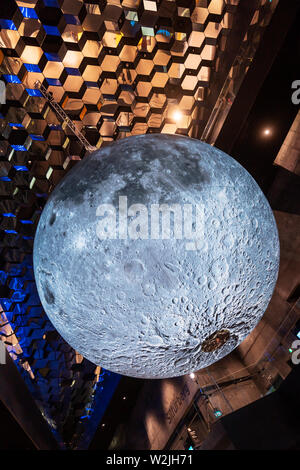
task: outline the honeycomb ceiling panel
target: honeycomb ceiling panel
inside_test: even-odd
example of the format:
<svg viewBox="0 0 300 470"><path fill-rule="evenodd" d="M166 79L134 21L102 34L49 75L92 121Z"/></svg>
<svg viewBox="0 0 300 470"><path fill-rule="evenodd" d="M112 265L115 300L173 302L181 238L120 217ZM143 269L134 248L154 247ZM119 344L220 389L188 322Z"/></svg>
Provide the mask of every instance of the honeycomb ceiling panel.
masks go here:
<svg viewBox="0 0 300 470"><path fill-rule="evenodd" d="M0 300L4 313L0 315L0 332L38 404L61 443L78 447L82 434L92 433L93 422L97 424L94 404L104 394L112 394L117 381L114 375L91 364L73 351L58 335L44 313L36 291L32 268L33 239L38 219L49 194L67 171L86 155L87 145L98 148L110 141L132 135L156 132L192 135L211 104L209 99L213 83L219 80L218 71L235 18L239 0L17 0L4 0L0 10L0 70L6 86L6 103L0 107L0 238L1 247ZM269 2L262 0L251 28L260 28L261 11Z"/></svg>
<svg viewBox="0 0 300 470"><path fill-rule="evenodd" d="M94 144L142 132L160 132L166 124L171 124L172 132L190 134L194 119L175 120L167 111L168 106L178 105L183 95L191 96L199 106L205 106L205 96L199 101L199 90L206 79L206 95L209 89L209 74L201 72L213 66L217 53L219 36L227 37L228 29L228 18L234 14L231 2L215 0L205 2L199 1L111 1L52 0L22 1L10 1L1 24L1 45L5 57L1 68L14 83L21 83L30 97L34 95L36 82L40 81L53 95L56 102L68 113L79 129L91 135ZM153 127L153 115L158 107L152 97L164 93L167 101L163 114ZM150 102L150 113L141 117L137 103ZM105 110L112 100L116 100L116 108L112 116L108 117ZM124 127L123 112L130 112L131 118ZM27 110L33 104L33 100L27 100L23 96ZM102 139L97 139L95 134L105 128ZM131 97L124 102L124 90ZM103 125L108 120L115 123ZM121 109L124 105L129 108L125 111ZM38 130L32 132L38 135Z"/></svg>

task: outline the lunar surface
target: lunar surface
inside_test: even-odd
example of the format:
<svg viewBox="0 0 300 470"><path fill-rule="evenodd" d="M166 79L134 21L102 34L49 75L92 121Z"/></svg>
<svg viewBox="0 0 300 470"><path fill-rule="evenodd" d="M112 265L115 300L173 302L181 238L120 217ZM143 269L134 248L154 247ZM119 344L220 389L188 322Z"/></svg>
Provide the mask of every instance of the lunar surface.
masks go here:
<svg viewBox="0 0 300 470"><path fill-rule="evenodd" d="M279 244L276 225L270 206L253 178L231 157L210 145L186 137L155 134L132 137L118 141L95 152L76 165L53 191L41 215L34 243L34 271L39 294L45 310L56 329L69 344L90 361L107 369L124 375L145 378L163 378L184 375L210 365L228 354L241 343L261 319L271 298L278 274ZM167 211L174 204L177 212ZM159 216L155 218L157 207Z"/></svg>

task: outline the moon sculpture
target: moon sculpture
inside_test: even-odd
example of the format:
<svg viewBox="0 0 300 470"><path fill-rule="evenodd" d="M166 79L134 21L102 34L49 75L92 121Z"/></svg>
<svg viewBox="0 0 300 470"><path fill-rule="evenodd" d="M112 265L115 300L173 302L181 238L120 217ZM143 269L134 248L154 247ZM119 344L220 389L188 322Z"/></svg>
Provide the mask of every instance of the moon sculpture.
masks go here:
<svg viewBox="0 0 300 470"><path fill-rule="evenodd" d="M210 365L228 354L241 343L262 317L270 300L277 279L279 260L279 244L276 224L270 206L253 178L231 157L210 145L187 137L156 134L131 137L113 143L93 153L75 166L53 191L41 215L34 242L34 271L39 294L45 310L56 329L69 344L90 361L112 371L129 376L145 378L165 378L183 375Z"/></svg>

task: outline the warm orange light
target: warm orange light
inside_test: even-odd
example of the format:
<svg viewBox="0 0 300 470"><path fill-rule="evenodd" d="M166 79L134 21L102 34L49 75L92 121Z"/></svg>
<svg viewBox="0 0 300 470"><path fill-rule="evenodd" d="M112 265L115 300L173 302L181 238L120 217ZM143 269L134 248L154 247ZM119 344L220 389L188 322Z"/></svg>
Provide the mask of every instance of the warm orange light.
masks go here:
<svg viewBox="0 0 300 470"><path fill-rule="evenodd" d="M182 116L182 115L181 111L177 110L173 113L173 119L177 122L181 120Z"/></svg>
<svg viewBox="0 0 300 470"><path fill-rule="evenodd" d="M271 130L268 128L264 130L264 135L269 136L271 134Z"/></svg>

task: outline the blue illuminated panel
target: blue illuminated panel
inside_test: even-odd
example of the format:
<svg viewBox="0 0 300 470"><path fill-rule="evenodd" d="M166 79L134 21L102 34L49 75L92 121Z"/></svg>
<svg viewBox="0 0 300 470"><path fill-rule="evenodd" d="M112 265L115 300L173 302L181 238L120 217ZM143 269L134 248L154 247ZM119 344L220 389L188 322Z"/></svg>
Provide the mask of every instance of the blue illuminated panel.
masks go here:
<svg viewBox="0 0 300 470"><path fill-rule="evenodd" d="M65 71L70 75L74 75L79 76L81 75L79 70L75 68L71 68L65 67Z"/></svg>
<svg viewBox="0 0 300 470"><path fill-rule="evenodd" d="M46 53L45 51L45 55L48 61L54 61L58 62L60 61L60 57L57 54L53 53Z"/></svg>
<svg viewBox="0 0 300 470"><path fill-rule="evenodd" d="M98 88L98 83L96 82L86 81L85 83L88 89L89 88Z"/></svg>
<svg viewBox="0 0 300 470"><path fill-rule="evenodd" d="M36 89L32 89L26 88L27 93L31 96L41 97L42 95L40 91Z"/></svg>
<svg viewBox="0 0 300 470"><path fill-rule="evenodd" d="M9 83L16 83L20 84L21 82L19 78L16 75L4 74L2 75L5 80Z"/></svg>
<svg viewBox="0 0 300 470"><path fill-rule="evenodd" d="M67 24L80 25L80 22L78 18L74 16L69 14L65 14L64 17L67 23Z"/></svg>
<svg viewBox="0 0 300 470"><path fill-rule="evenodd" d="M0 19L0 24L1 28L6 29L13 30L17 30L17 29L12 20L4 19Z"/></svg>
<svg viewBox="0 0 300 470"><path fill-rule="evenodd" d="M41 73L41 71L38 65L36 64L25 64L27 63L24 64L27 70L27 71L32 72Z"/></svg>
<svg viewBox="0 0 300 470"><path fill-rule="evenodd" d="M43 27L47 35L60 36L60 33L57 27L48 25L43 25Z"/></svg>
<svg viewBox="0 0 300 470"><path fill-rule="evenodd" d="M20 10L22 14L25 18L31 18L38 19L38 15L37 14L33 8L21 7L19 7Z"/></svg>
<svg viewBox="0 0 300 470"><path fill-rule="evenodd" d="M19 151L27 151L27 148L23 145L17 145L11 144L11 146L14 150ZM15 169L17 169L17 171L22 171L24 170L19 170L16 168L22 168L19 166L14 166Z"/></svg>
<svg viewBox="0 0 300 470"><path fill-rule="evenodd" d="M46 7L59 7L58 2L57 4L57 0L43 0L44 3Z"/></svg>
<svg viewBox="0 0 300 470"><path fill-rule="evenodd" d="M31 139L34 141L43 141L45 140L43 136L32 134L30 134Z"/></svg>
<svg viewBox="0 0 300 470"><path fill-rule="evenodd" d="M15 165L14 168L16 171L28 171L28 168L26 166L22 165ZM27 150L24 146L25 151ZM23 146L19 146L17 147L21 147Z"/></svg>
<svg viewBox="0 0 300 470"><path fill-rule="evenodd" d="M20 123L9 123L10 128L11 127L22 128L25 127Z"/></svg>
<svg viewBox="0 0 300 470"><path fill-rule="evenodd" d="M61 82L57 79L55 79L47 78L47 81L50 86L61 86Z"/></svg>

